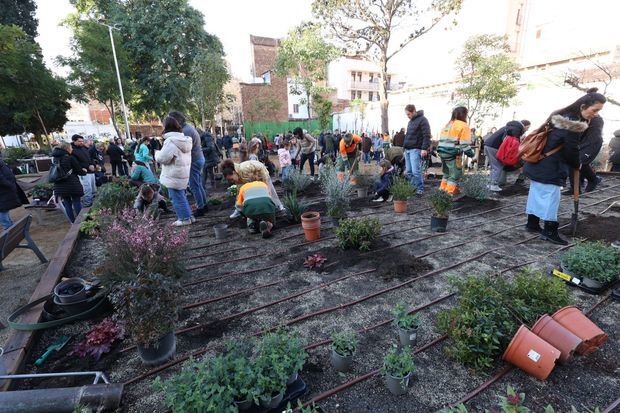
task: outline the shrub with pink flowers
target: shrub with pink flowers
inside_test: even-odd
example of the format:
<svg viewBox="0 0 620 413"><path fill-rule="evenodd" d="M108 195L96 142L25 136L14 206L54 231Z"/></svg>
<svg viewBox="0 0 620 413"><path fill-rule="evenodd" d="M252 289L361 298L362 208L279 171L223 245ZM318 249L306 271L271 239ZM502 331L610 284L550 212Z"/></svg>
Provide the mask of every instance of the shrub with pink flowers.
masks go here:
<svg viewBox="0 0 620 413"><path fill-rule="evenodd" d="M150 273L158 273L176 278L181 277L185 271L184 259L182 259L183 247L188 242L188 231L184 229L177 229L169 226L163 225L158 221L133 209L125 209L115 217L107 228L103 229L102 236L106 253L105 261L98 271L102 276L111 281L120 281L134 279L139 272Z"/></svg>

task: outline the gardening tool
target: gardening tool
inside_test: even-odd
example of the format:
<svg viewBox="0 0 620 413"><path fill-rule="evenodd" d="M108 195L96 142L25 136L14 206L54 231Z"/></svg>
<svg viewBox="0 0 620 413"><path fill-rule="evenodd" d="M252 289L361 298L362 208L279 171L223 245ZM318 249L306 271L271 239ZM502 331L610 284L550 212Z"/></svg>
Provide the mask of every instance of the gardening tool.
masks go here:
<svg viewBox="0 0 620 413"><path fill-rule="evenodd" d="M580 174L579 169L575 169L573 173L574 181L573 188L573 192L574 212L571 218L572 229L572 233L573 237L575 237L577 229L578 216L579 204L579 200L580 182L579 184Z"/></svg>
<svg viewBox="0 0 620 413"><path fill-rule="evenodd" d="M49 346L45 352L40 358L35 361L35 366L41 366L53 351L60 351L70 340L72 336L62 336L54 343Z"/></svg>

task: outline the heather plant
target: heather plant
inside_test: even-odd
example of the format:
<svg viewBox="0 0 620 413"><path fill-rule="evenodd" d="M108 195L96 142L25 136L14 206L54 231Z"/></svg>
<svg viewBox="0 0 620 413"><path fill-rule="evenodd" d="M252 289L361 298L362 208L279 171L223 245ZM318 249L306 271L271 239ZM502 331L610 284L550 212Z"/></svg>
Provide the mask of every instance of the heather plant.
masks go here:
<svg viewBox="0 0 620 413"><path fill-rule="evenodd" d="M360 219L346 219L341 221L335 232L338 239L339 245L342 249L357 249L361 251L368 251L374 241L378 239L381 231L381 227L380 223L377 219L369 218L362 218Z"/></svg>
<svg viewBox="0 0 620 413"><path fill-rule="evenodd" d="M477 172L472 174L468 174L464 176L460 184L461 189L464 194L469 197L475 199L482 201L488 199L489 195L489 191L488 186L490 182L488 176L479 172Z"/></svg>
<svg viewBox="0 0 620 413"><path fill-rule="evenodd" d="M617 279L620 273L620 250L604 243L600 241L593 242L587 241L576 245L566 252L561 257L561 261L566 270L578 276L584 276L604 284L611 282Z"/></svg>
<svg viewBox="0 0 620 413"><path fill-rule="evenodd" d="M156 220L133 209L125 209L103 230L102 238L106 254L103 265L98 270L102 276L112 281L129 280L134 278L138 270L147 273L157 273L176 278L181 277L185 271L185 263L182 257L182 248L188 238L188 230L179 230L169 226L162 226Z"/></svg>

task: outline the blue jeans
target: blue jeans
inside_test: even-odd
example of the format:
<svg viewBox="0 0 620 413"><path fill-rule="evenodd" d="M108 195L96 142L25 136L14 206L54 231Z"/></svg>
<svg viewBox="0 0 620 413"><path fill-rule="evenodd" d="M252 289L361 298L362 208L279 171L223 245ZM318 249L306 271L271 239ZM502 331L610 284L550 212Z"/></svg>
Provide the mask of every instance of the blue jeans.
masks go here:
<svg viewBox="0 0 620 413"><path fill-rule="evenodd" d="M88 173L83 176L79 176L80 183L82 184L84 194L82 200L83 198L83 205L87 207L91 206L93 202L93 197L96 191L96 187L95 174L93 173Z"/></svg>
<svg viewBox="0 0 620 413"><path fill-rule="evenodd" d="M10 211L0 211L0 222L5 230L9 228L13 225L13 221L10 217Z"/></svg>
<svg viewBox="0 0 620 413"><path fill-rule="evenodd" d="M81 200L79 196L74 196L70 197L62 197L62 203L64 207L67 217L72 224L75 220L75 219L79 214L82 208Z"/></svg>
<svg viewBox="0 0 620 413"><path fill-rule="evenodd" d="M404 154L406 165L406 174L409 179L411 184L417 191L417 193L422 194L424 191L424 185L422 173L422 162L421 149L405 149Z"/></svg>
<svg viewBox="0 0 620 413"><path fill-rule="evenodd" d="M281 171L282 177L282 181L285 181L287 178L289 174L292 167L292 165L288 165L283 167L282 168L282 173Z"/></svg>
<svg viewBox="0 0 620 413"><path fill-rule="evenodd" d="M188 201L186 195L186 189L181 190L170 188L168 188L168 192L178 219L182 221L189 220L192 215L191 209Z"/></svg>
<svg viewBox="0 0 620 413"><path fill-rule="evenodd" d="M362 152L362 161L368 164L371 162L371 157L370 152Z"/></svg>
<svg viewBox="0 0 620 413"><path fill-rule="evenodd" d="M201 209L204 208L207 202L207 193L203 183L202 173L205 163L205 159L201 159L193 161L192 160L189 180L189 186L191 190L197 205L197 208Z"/></svg>

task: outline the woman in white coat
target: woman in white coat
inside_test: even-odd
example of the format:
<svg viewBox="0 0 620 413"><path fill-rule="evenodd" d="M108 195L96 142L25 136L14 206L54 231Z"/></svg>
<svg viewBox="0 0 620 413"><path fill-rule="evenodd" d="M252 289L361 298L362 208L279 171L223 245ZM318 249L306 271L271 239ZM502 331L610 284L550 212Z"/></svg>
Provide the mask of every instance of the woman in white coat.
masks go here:
<svg viewBox="0 0 620 413"><path fill-rule="evenodd" d="M167 116L164 122L164 143L162 149L156 154L156 161L162 165L162 169L160 181L168 190L177 218L173 225L178 226L190 225L196 220L192 215L190 206L186 196L186 190L189 180L191 161L192 139L186 136L182 133L182 128L176 119Z"/></svg>

